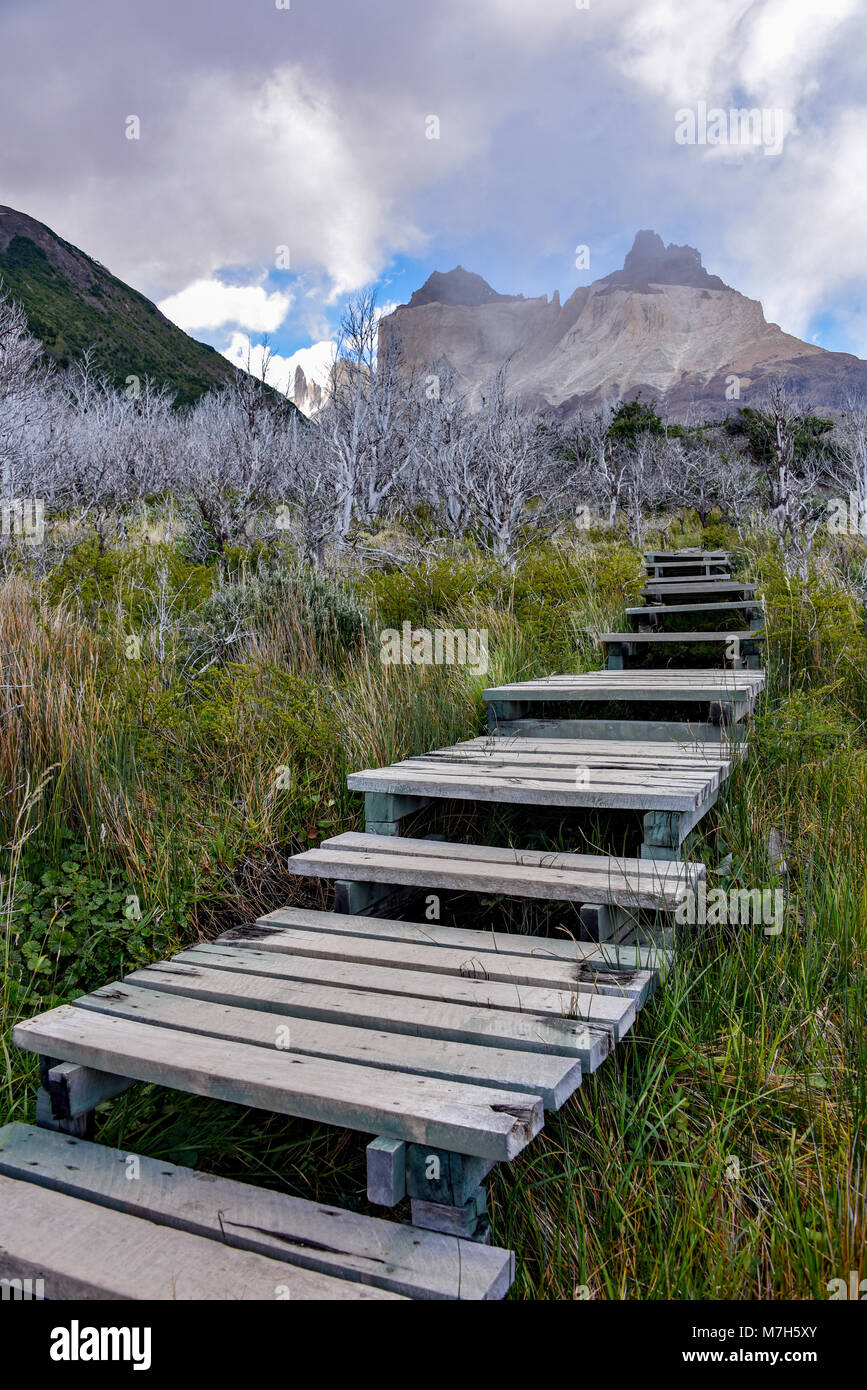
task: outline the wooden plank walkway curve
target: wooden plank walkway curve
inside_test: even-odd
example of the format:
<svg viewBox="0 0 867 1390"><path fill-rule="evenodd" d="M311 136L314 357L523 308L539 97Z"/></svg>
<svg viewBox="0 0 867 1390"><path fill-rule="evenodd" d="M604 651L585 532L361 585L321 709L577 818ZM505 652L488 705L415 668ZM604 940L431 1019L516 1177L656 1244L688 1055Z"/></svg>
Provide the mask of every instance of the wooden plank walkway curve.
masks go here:
<svg viewBox="0 0 867 1390"><path fill-rule="evenodd" d="M672 912L707 876L704 865L687 857L692 838L746 751L743 729L765 685L764 672L739 666L718 669L614 669L516 682L486 690L490 734L350 774L348 786L365 795L366 831L340 834L288 860L293 873L334 883L334 911L287 907L141 969L14 1027L14 1043L41 1055L36 1127L19 1125L0 1130L0 1274L8 1278L45 1277L52 1297L267 1298L286 1286L299 1299L501 1298L513 1282L514 1256L491 1245L483 1180L494 1163L514 1160L541 1130L546 1112L567 1105L586 1074L603 1065L664 979L673 958ZM94 1107L140 1081L367 1134L367 1197L387 1209L408 1202L412 1224L367 1217L141 1158L143 1182L126 1185L119 1174L127 1155L91 1142ZM612 651L734 640L757 653L763 609L754 585L734 578L726 551L647 552L646 607L626 609L630 631L599 634ZM405 820L444 799L638 813L644 819L640 858L475 845L401 833ZM546 937L452 925L437 914L445 901L481 895L548 902L562 934ZM742 615L753 626L725 632L701 628L702 613ZM435 920L405 921L405 908L423 894ZM680 633L667 622L693 613L696 625Z"/></svg>

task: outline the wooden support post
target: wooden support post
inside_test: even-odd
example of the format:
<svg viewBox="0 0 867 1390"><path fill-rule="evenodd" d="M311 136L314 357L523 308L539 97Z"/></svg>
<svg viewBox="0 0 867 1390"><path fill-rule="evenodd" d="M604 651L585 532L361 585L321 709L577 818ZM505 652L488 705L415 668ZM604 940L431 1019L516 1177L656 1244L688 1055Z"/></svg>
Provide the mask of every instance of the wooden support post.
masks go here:
<svg viewBox="0 0 867 1390"><path fill-rule="evenodd" d="M56 1118L73 1119L89 1115L99 1104L112 1099L137 1083L130 1079L77 1064L65 1062L53 1065L48 1069L46 1089L50 1099L53 1113Z"/></svg>
<svg viewBox="0 0 867 1390"><path fill-rule="evenodd" d="M623 930L637 926L637 915L631 913L626 909L614 905L602 904L583 904L580 909L581 934L579 939L604 942Z"/></svg>
<svg viewBox="0 0 867 1390"><path fill-rule="evenodd" d="M365 793L365 832L397 836L400 832L398 823L404 818L430 804L431 798L423 796L404 795L373 791Z"/></svg>
<svg viewBox="0 0 867 1390"><path fill-rule="evenodd" d="M723 702L711 702L709 709L709 716L711 724L718 725L728 734L737 723L735 707L733 703L727 701Z"/></svg>
<svg viewBox="0 0 867 1390"><path fill-rule="evenodd" d="M490 1229L486 1213L486 1196L481 1182L494 1165L492 1160L455 1153L421 1144L408 1144L406 1154L406 1190L411 1199L411 1218L414 1225L484 1243L490 1239Z"/></svg>
<svg viewBox="0 0 867 1390"><path fill-rule="evenodd" d="M495 735L498 731L498 725L504 721L519 720L528 716L530 712L529 702L523 701L489 701L487 709L488 732Z"/></svg>
<svg viewBox="0 0 867 1390"><path fill-rule="evenodd" d="M756 639L745 639L742 646L743 661L747 669L756 670L761 669L762 662L761 647L764 641L764 623L758 628L753 628L753 623L750 628L756 631Z"/></svg>
<svg viewBox="0 0 867 1390"><path fill-rule="evenodd" d="M643 820L644 832L644 842L641 847L640 857L644 859L667 860L678 860L686 855L685 843L690 832L715 804L718 796L718 789L707 800L694 810L681 812L653 811L645 813Z"/></svg>
<svg viewBox="0 0 867 1390"><path fill-rule="evenodd" d="M77 1138L93 1138L94 1130L94 1113L92 1109L74 1117L69 1114L60 1095L55 1104L49 1091L49 1077L53 1071L65 1065L50 1056L39 1055L40 1084L36 1096L35 1123L37 1127L68 1134Z"/></svg>
<svg viewBox="0 0 867 1390"><path fill-rule="evenodd" d="M459 1207L464 1205L478 1190L481 1182L494 1166L494 1160L451 1152L422 1144L408 1144L406 1154L406 1191L411 1198L428 1202Z"/></svg>
<svg viewBox="0 0 867 1390"><path fill-rule="evenodd" d="M487 1208L485 1190L481 1188L461 1206L434 1203L419 1199L411 1199L411 1222L416 1226L484 1244L490 1243L490 1226L487 1216Z"/></svg>
<svg viewBox="0 0 867 1390"><path fill-rule="evenodd" d="M413 889L375 882L337 879L334 883L334 913L382 917L399 916L413 893Z"/></svg>
<svg viewBox="0 0 867 1390"><path fill-rule="evenodd" d="M686 832L681 833L682 814L678 812L652 811L646 813L643 818L644 842L641 847L641 857L646 859L665 860L673 860L679 858L679 847Z"/></svg>
<svg viewBox="0 0 867 1390"><path fill-rule="evenodd" d="M754 631L762 629L765 624L765 614L763 606L759 605L754 606L750 605L745 607L745 611L749 622L750 629Z"/></svg>
<svg viewBox="0 0 867 1390"><path fill-rule="evenodd" d="M632 615L635 617L638 631L651 631L660 628L660 610L653 607L648 607L637 615Z"/></svg>
<svg viewBox="0 0 867 1390"><path fill-rule="evenodd" d="M35 1121L37 1127L64 1133L77 1138L92 1139L94 1135L94 1110L74 1118L55 1115L49 1093L41 1086L37 1091Z"/></svg>
<svg viewBox="0 0 867 1390"><path fill-rule="evenodd" d="M626 643L612 642L607 644L607 665L609 670L624 670L624 651Z"/></svg>
<svg viewBox="0 0 867 1390"><path fill-rule="evenodd" d="M375 1204L388 1207L395 1207L406 1196L406 1153L407 1147L406 1142L385 1137L379 1137L371 1142L366 1148L367 1172L367 1190L368 1200Z"/></svg>

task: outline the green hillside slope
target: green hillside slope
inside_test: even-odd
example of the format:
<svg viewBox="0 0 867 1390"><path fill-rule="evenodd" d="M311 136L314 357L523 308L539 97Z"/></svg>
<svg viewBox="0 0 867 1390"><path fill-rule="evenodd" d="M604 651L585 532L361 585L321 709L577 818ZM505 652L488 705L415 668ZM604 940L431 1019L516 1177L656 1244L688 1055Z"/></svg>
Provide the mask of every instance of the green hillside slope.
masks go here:
<svg viewBox="0 0 867 1390"><path fill-rule="evenodd" d="M0 208L0 286L23 304L31 332L40 339L47 354L61 366L69 365L92 346L98 367L119 387L132 375L171 385L179 405L191 403L209 389L227 384L238 371L213 348L190 337L164 317L150 300L109 273L103 266L35 220L10 208Z"/></svg>

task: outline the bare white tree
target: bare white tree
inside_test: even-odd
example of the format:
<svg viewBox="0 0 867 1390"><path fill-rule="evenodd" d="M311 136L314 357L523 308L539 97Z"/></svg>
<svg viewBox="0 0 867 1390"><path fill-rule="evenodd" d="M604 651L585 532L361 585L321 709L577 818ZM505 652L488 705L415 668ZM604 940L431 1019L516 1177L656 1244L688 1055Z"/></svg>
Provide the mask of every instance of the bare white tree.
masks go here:
<svg viewBox="0 0 867 1390"><path fill-rule="evenodd" d="M50 448L51 435L56 422L57 406L52 370L42 359L41 344L30 334L23 308L6 294L0 297L0 497L6 500L23 495L44 497L49 470L45 469L43 455Z"/></svg>
<svg viewBox="0 0 867 1390"><path fill-rule="evenodd" d="M531 542L551 533L559 522L559 505L566 487L555 439L544 431L540 416L507 397L505 368L498 373L487 390L476 422L474 455L466 479L470 529L478 544L505 562L513 564L519 552Z"/></svg>

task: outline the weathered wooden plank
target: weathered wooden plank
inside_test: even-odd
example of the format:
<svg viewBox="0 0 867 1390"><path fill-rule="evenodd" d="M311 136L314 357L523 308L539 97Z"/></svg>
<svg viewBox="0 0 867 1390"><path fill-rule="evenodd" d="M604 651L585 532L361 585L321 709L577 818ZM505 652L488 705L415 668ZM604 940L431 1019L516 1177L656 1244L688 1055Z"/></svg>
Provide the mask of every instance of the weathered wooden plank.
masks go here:
<svg viewBox="0 0 867 1390"><path fill-rule="evenodd" d="M532 681L510 687L491 688L483 692L485 700L494 700L511 695L525 702L616 701L633 701L637 700L710 702L725 700L733 703L753 701L766 683L763 671L694 668L680 671L665 670L613 671L607 670Z"/></svg>
<svg viewBox="0 0 867 1390"><path fill-rule="evenodd" d="M660 872L642 873L648 867L643 860L615 860L600 856L560 854L430 842L403 837L396 839L348 834L324 841L321 848L290 857L289 864L293 871L321 877L502 893L522 897L538 897L668 910L677 905L682 888L702 874L701 866L679 865L671 877Z"/></svg>
<svg viewBox="0 0 867 1390"><path fill-rule="evenodd" d="M742 611L749 610L762 611L762 606L754 601L745 599L740 601L736 600L700 602L690 604L666 604L635 606L630 606L625 609L626 615L630 617L638 617L651 616L660 617L675 613L693 613Z"/></svg>
<svg viewBox="0 0 867 1390"><path fill-rule="evenodd" d="M676 897L653 881L633 875L624 880L613 872L609 875L582 873L558 866L470 863L451 866L442 858L417 854L403 858L367 850L347 854L342 848L333 849L326 843L321 847L292 857L288 860L292 873L335 880L354 880L453 891L500 893L508 896L549 899L577 902L605 902L624 907L644 907L656 910L673 910L677 903Z"/></svg>
<svg viewBox="0 0 867 1390"><path fill-rule="evenodd" d="M761 630L740 629L734 630L649 631L604 632L597 634L599 641L604 644L637 644L641 645L667 643L726 643L736 640L746 643L758 640L763 636Z"/></svg>
<svg viewBox="0 0 867 1390"><path fill-rule="evenodd" d="M219 1300L223 1301L392 1299L402 1297L390 1291L293 1266L266 1256L81 1200L66 1193L0 1175L0 1276L44 1279L46 1297L53 1300Z"/></svg>
<svg viewBox="0 0 867 1390"><path fill-rule="evenodd" d="M559 1108L581 1082L581 1066L572 1058L439 1039L410 1037L384 1028L355 1027L292 1015L291 1003L282 1013L212 1002L194 995L178 995L137 985L133 976L121 983L113 983L75 1001L75 1005L120 1017L268 1048L282 1047L296 1053L474 1084L542 1096L546 1108Z"/></svg>
<svg viewBox="0 0 867 1390"><path fill-rule="evenodd" d="M579 961L558 961L536 957L471 951L439 945L385 940L365 935L314 933L285 926L266 933L254 927L233 929L219 937L216 944L275 953L394 967L406 970L441 973L528 986L550 987L568 991L583 988L596 992L634 998L640 1008L652 986L651 975L641 972L627 978L620 972L608 972Z"/></svg>
<svg viewBox="0 0 867 1390"><path fill-rule="evenodd" d="M609 736L620 741L650 737L658 741L682 742L695 739L704 742L716 742L721 748L723 756L729 756L729 745L734 742L739 731L739 724L748 714L750 707L741 701L736 707L738 722L730 726L697 721L692 724L670 721L553 719L524 719L504 722L498 725L497 734L505 738L543 737L548 739L561 738L568 740L577 738Z"/></svg>
<svg viewBox="0 0 867 1390"><path fill-rule="evenodd" d="M674 594L697 595L712 595L739 594L752 597L757 591L758 585L754 583L747 583L728 578L693 579L688 577L679 578L674 576L666 578L647 578L641 593L642 597L658 597Z"/></svg>
<svg viewBox="0 0 867 1390"><path fill-rule="evenodd" d="M187 1033L180 1048L178 1031L64 1005L16 1026L12 1035L17 1046L160 1085L313 1121L504 1160L514 1157L542 1127L542 1102L529 1095L441 1081L424 1076L381 1070L232 1042Z"/></svg>
<svg viewBox="0 0 867 1390"><path fill-rule="evenodd" d="M694 572L711 574L715 572L723 572L730 568L727 558L690 556L646 561L646 567L658 570L671 572L678 570L689 573Z"/></svg>
<svg viewBox="0 0 867 1390"><path fill-rule="evenodd" d="M339 988L349 988L430 998L488 1008L578 1018L613 1029L618 1040L634 1021L636 1003L625 995L615 996L576 988L571 991L503 983L489 980L464 978L389 967L356 964L209 945L200 945L173 957L172 964L266 975L279 979L325 982Z"/></svg>
<svg viewBox="0 0 867 1390"><path fill-rule="evenodd" d="M519 746L496 740L502 747L502 752L495 748L451 760L447 758L430 759L414 758L382 768L362 770L350 776L354 783L395 780L399 783L405 777L442 776L456 782L464 781L469 784L483 776L493 781L510 779L552 783L568 789L579 774L586 772L615 789L627 789L632 785L651 787L660 783L664 785L704 786L726 768L717 743L715 757L700 759L679 756L677 744L671 744L672 754L667 765L661 756L653 766L639 748L635 755L635 765L630 769L628 755L622 752L623 745L617 744L618 752L607 761L599 755L575 755L570 752L571 746L559 741L568 753L563 759L553 751L536 755L529 748L523 757ZM365 786L355 785L353 790L367 790Z"/></svg>
<svg viewBox="0 0 867 1390"><path fill-rule="evenodd" d="M554 864L584 875L594 887L606 882L634 884L637 892L655 888L664 893L676 891L706 872L700 863L685 863L665 869L657 866L650 886L644 879L649 867L640 860L621 856L528 850L511 847L467 844L451 841L438 841L406 836L381 840L361 832L345 832L323 841L321 846L358 854L367 853L371 847L396 859L413 858L417 855L473 865L543 867Z"/></svg>
<svg viewBox="0 0 867 1390"><path fill-rule="evenodd" d="M615 744L608 756L574 747L578 740L569 742L550 740L552 748L536 751L526 739L514 744L496 738L490 747L466 752L460 756L412 757L399 763L349 774L353 780L381 777L394 773L431 773L469 781L482 772L494 777L544 779L565 784L574 782L577 772L585 769L615 786L628 787L632 778L641 785L651 785L663 779L686 784L704 784L717 773L724 761L716 744L715 755L691 756L676 744L661 745L670 749L667 759L661 752L650 758L638 745L631 760L627 745Z"/></svg>
<svg viewBox="0 0 867 1390"><path fill-rule="evenodd" d="M698 805L703 799L705 787L700 784L680 789L670 784L661 786L648 779L648 786L641 787L638 773L631 784L611 783L600 771L579 782L532 777L526 774L497 776L495 772L481 772L474 777L440 768L428 771L418 768L370 770L353 776L350 780L353 790L404 788L441 798L515 804L635 810L684 810Z"/></svg>
<svg viewBox="0 0 867 1390"><path fill-rule="evenodd" d="M353 854L366 854L372 849L399 860L414 860L417 854L451 863L500 867L505 866L548 867L553 864L586 877L595 892L605 885L625 885L640 893L656 891L668 899L669 894L677 895L683 887L694 883L706 874L705 866L698 862L683 862L665 867L657 864L652 871L644 861L623 856L611 856L570 852L552 852L414 838L407 836L384 840L359 832L346 832L322 842L321 848L334 848Z"/></svg>
<svg viewBox="0 0 867 1390"><path fill-rule="evenodd" d="M415 1298L480 1300L504 1297L513 1276L513 1258L510 1251L443 1238L424 1229L351 1212L137 1155L133 1166L128 1152L84 1142L60 1140L40 1130L20 1124L0 1129L0 1173L198 1236L257 1253L294 1266Z"/></svg>
<svg viewBox="0 0 867 1390"><path fill-rule="evenodd" d="M566 926L561 927L562 935L552 938L517 932L467 929L436 921L420 923L376 918L365 918L291 906L260 917L255 926L267 933L282 926L295 927L313 932L363 934L373 938L453 947L500 955L518 955L591 964L599 954L597 944L573 938ZM649 968L638 955L628 960L628 969Z"/></svg>
<svg viewBox="0 0 867 1390"><path fill-rule="evenodd" d="M663 562L668 560L677 561L682 557L689 559L714 560L729 560L731 557L729 552L722 550L703 550L697 547L685 547L678 550L665 551L651 550L644 552L644 559L656 562Z"/></svg>
<svg viewBox="0 0 867 1390"><path fill-rule="evenodd" d="M690 768L694 766L701 770L721 761L719 746L715 742L708 746L701 740L689 737L673 747L665 740L638 740L621 745L618 741L605 738L575 739L565 746L561 740L529 736L512 745L502 738L480 737L437 751L437 756L455 753L480 754L494 759L517 758L522 762L546 762L553 766L567 766L585 760L592 766L596 762L618 766L622 764L653 767Z"/></svg>
<svg viewBox="0 0 867 1390"><path fill-rule="evenodd" d="M427 1038L534 1053L543 1052L579 1059L582 1073L596 1070L614 1045L611 1029L553 1015L511 1013L413 996L401 996L235 972L168 963L146 967L127 977L120 989L133 985L190 998L199 998L237 1008L259 1009L273 1014L329 1021L367 1028L380 1028L409 1037ZM84 999L88 1008L103 991L98 990ZM630 969L639 960L624 957L624 964Z"/></svg>
<svg viewBox="0 0 867 1390"><path fill-rule="evenodd" d="M497 749L451 760L447 758L427 759L419 757L381 768L362 770L349 776L354 783L398 781L416 777L424 779L440 776L454 783L464 782L469 785L483 777L493 782L506 780L550 783L568 789L584 769L600 781L610 785L613 791L626 790L631 786L652 787L660 783L666 785L703 786L718 772L721 760L718 752L714 763L671 759L670 765L643 765L641 752L636 753L634 769L628 767L628 757L611 758L608 764L599 756L587 755L583 760L568 758L564 763L552 753L546 757L520 756L520 747L505 746L505 753L498 755ZM365 786L355 785L352 790L367 790Z"/></svg>

